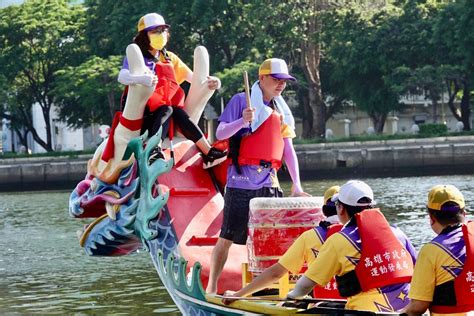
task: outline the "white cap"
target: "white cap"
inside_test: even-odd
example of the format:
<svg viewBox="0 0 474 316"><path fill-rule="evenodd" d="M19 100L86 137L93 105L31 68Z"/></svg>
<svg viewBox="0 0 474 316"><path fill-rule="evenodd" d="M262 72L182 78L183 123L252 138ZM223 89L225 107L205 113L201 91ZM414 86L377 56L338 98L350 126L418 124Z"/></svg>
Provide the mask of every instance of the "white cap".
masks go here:
<svg viewBox="0 0 474 316"><path fill-rule="evenodd" d="M357 180L350 180L340 188L339 193L334 195L332 199L333 202L338 201L342 202L344 204L351 206L363 206L374 205L375 203L372 189L365 182ZM359 203L359 200L364 197L369 199L370 201L369 203L365 202L366 203Z"/></svg>
<svg viewBox="0 0 474 316"><path fill-rule="evenodd" d="M267 59L260 65L259 70L259 75L270 75L274 77L274 78L294 81L296 80L294 77L289 74L288 67L286 63L283 59L275 58L269 58L271 59Z"/></svg>
<svg viewBox="0 0 474 316"><path fill-rule="evenodd" d="M141 17L139 21L137 26L138 32L144 30L148 31L160 26L164 26L169 27L169 25L165 23L164 17L156 13L150 13Z"/></svg>

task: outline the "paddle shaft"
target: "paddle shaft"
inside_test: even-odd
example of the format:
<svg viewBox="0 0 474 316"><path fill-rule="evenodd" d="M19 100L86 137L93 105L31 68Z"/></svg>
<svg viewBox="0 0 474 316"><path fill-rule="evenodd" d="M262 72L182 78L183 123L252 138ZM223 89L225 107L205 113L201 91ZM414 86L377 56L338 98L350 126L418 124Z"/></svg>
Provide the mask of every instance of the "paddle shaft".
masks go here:
<svg viewBox="0 0 474 316"><path fill-rule="evenodd" d="M406 316L406 313L390 312L382 312L380 313L368 311L352 310L347 310L343 308L331 307L319 306L316 303L316 307L312 307L307 310L309 313L313 312L316 314L325 315L329 314L334 315L366 315L364 316L373 315L401 315ZM240 297L230 296L216 295L216 297L224 299L225 298L238 300L255 301L268 301L285 302L289 302L320 303L331 302L338 303L344 303L347 301L343 299L327 299L309 298L297 299L275 298L253 297Z"/></svg>
<svg viewBox="0 0 474 316"><path fill-rule="evenodd" d="M216 295L216 297L224 299L238 300L257 301L271 301L292 302L306 302L310 303L325 302L339 302L344 303L347 301L343 299L328 299L308 298L298 299L276 298L254 297L246 297L230 296Z"/></svg>
<svg viewBox="0 0 474 316"><path fill-rule="evenodd" d="M245 92L247 108L251 108L250 93L249 83L248 79L248 75L247 71L244 71L243 75L244 79Z"/></svg>

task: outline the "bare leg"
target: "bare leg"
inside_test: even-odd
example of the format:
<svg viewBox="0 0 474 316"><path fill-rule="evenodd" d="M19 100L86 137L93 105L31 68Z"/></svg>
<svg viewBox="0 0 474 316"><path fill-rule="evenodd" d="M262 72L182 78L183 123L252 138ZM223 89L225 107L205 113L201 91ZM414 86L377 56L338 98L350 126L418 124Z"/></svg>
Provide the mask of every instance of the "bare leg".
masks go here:
<svg viewBox="0 0 474 316"><path fill-rule="evenodd" d="M217 292L217 282L221 274L228 257L229 250L233 242L229 240L219 237L219 238L212 252L211 259L209 277L208 284L206 290L207 293L214 294Z"/></svg>
<svg viewBox="0 0 474 316"><path fill-rule="evenodd" d="M211 148L211 147L206 138L204 136L201 138L195 143L196 145L200 150L200 151L206 155L208 154Z"/></svg>

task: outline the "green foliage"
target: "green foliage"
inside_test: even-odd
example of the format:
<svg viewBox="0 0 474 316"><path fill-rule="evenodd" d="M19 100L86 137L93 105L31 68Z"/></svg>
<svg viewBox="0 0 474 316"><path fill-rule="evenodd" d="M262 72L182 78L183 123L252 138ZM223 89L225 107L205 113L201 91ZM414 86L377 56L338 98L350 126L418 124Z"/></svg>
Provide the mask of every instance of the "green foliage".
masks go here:
<svg viewBox="0 0 474 316"><path fill-rule="evenodd" d="M219 96L222 96L225 100L229 100L236 92L244 91L244 84L243 75L244 71L248 71L249 83L250 87L254 81L258 80L258 72L259 64L251 62L245 61L235 65L233 68L225 69L215 75L220 78L222 83L222 87L219 91Z"/></svg>
<svg viewBox="0 0 474 316"><path fill-rule="evenodd" d="M255 58L257 49L254 41L255 37L254 21L248 18L246 11L247 5L244 1L200 0L190 1L159 1L159 12L163 13L167 22L171 24L172 38L169 49L174 50L188 62L191 62L192 52L195 46L203 45L209 50L211 67L211 72L220 71L244 60L250 60Z"/></svg>
<svg viewBox="0 0 474 316"><path fill-rule="evenodd" d="M449 108L469 129L470 97L474 80L474 7L469 0L447 1L402 0L387 6L385 1L352 1L336 2L297 0L284 1L268 0L242 1L202 0L178 1L143 0L139 1L111 0L85 0L83 5L73 5L67 1L28 0L20 6L11 6L0 10L0 61L2 68L0 79L0 96L5 106L0 109L0 116L10 118L16 131L26 128L41 145L51 150L51 132L42 140L31 124L31 107L35 102L40 105L48 123L52 104L59 105L59 117L73 127L85 126L91 123L110 123L112 114L118 107L119 96L122 89L116 79L126 47L135 36L138 19L148 12L159 12L171 26L171 39L167 47L179 55L188 65L192 65L192 52L197 45L204 45L209 51L212 72L222 79L223 87L212 101L216 108L220 103L220 95L226 100L243 89L242 72L247 69L251 83L256 77L257 67L266 57L279 57L287 60L291 70L299 79L295 88L300 106L296 111L308 125L314 125L320 114L326 119L349 102L368 113L374 122L377 131L382 131L385 118L389 112L402 109L399 100L404 93L423 93L435 103L445 91L449 93ZM317 103L314 98L322 92L322 96Z"/></svg>
<svg viewBox="0 0 474 316"><path fill-rule="evenodd" d="M60 69L69 65L78 65L84 58L87 49L84 44L82 31L85 24L85 12L81 6L74 6L63 0L52 1L42 0L29 0L18 6L10 6L0 10L0 63L2 67L2 74L5 79L0 86L0 95L5 96L4 102L8 115L4 111L2 115L8 118L17 125L12 127L23 128L30 132L37 143L49 151L53 150L50 124L51 108L55 102L55 95L51 92L56 80L55 72ZM31 117L31 108L34 103L40 105L46 124L46 139L41 138L33 125Z"/></svg>
<svg viewBox="0 0 474 316"><path fill-rule="evenodd" d="M94 123L101 124L110 124L115 112L120 109L120 96L124 87L117 82L117 76L123 60L121 56L110 56L106 59L94 56L82 64L76 67L67 67L57 72L58 82L53 92L57 98L57 103L60 107L59 114L60 119L67 122L68 126L75 127L87 127Z"/></svg>
<svg viewBox="0 0 474 316"><path fill-rule="evenodd" d="M447 125L443 124L422 124L418 127L420 127L419 134L425 136L435 136L446 135L448 131Z"/></svg>
<svg viewBox="0 0 474 316"><path fill-rule="evenodd" d="M431 65L426 65L412 70L404 66L396 68L392 74L393 75L388 76L387 81L390 82L394 90L400 95L410 94L415 95L424 95L434 103L436 103L441 99L445 86L444 68L437 68Z"/></svg>
<svg viewBox="0 0 474 316"><path fill-rule="evenodd" d="M383 10L369 18L355 11L337 11L327 16L326 21L333 20L328 25L323 37L327 45L326 51L337 63L333 64L331 80L338 83L343 93L361 109L367 112L374 122L375 129L378 133L382 132L385 119L389 112L400 108L399 96L385 79L391 73L394 61L391 57L391 51L397 47L391 46L391 36L394 30L392 20L397 18L399 11Z"/></svg>
<svg viewBox="0 0 474 316"><path fill-rule="evenodd" d="M88 44L91 48L92 54L106 59L109 55L124 55L126 46L131 43L137 31L137 25L139 18L150 11L158 10L158 3L162 1L143 0L139 1L113 0L85 0L84 5L87 9L88 17L85 31Z"/></svg>
<svg viewBox="0 0 474 316"><path fill-rule="evenodd" d="M171 39L167 47L174 52L187 63L192 65L192 55L194 48L198 45L204 45L209 51L211 58L211 71L218 71L248 58L254 48L254 31L250 24L250 20L245 18L245 11L246 5L238 1L213 1L203 0L181 1L169 1L147 0L140 1L110 0L86 0L85 5L88 9L87 37L94 54L103 57L114 55L124 54L126 46L131 43L137 32L136 28L139 18L147 13L156 12L163 15L167 23L171 25L170 31Z"/></svg>

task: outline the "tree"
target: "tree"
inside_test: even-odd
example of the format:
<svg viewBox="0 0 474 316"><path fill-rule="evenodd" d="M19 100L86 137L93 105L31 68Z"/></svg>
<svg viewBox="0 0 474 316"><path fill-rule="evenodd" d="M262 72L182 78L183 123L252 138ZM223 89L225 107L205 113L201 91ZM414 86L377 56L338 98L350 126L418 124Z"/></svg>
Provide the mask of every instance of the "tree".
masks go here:
<svg viewBox="0 0 474 316"><path fill-rule="evenodd" d="M251 62L245 61L235 65L231 68L225 69L223 71L216 74L221 80L223 88L219 92L220 96L224 98L225 100L229 100L236 92L240 91L244 91L244 86L243 75L244 71L248 72L250 86L253 81L252 79L258 77L258 72L259 64Z"/></svg>
<svg viewBox="0 0 474 316"><path fill-rule="evenodd" d="M246 6L243 1L212 1L211 5L208 0L178 1L141 1L137 2L104 0L85 0L89 16L87 26L88 41L94 54L103 58L111 55L124 55L125 47L132 42L133 37L136 33L136 25L141 16L152 11L162 14L166 22L171 25L170 31L171 39L167 48L175 53L192 68L194 48L198 45L203 45L208 49L210 57L210 69L211 73L222 71L245 60L254 60L258 54L258 50L254 48L254 36L250 20L246 18L243 12ZM216 108L220 102L215 98L210 100Z"/></svg>
<svg viewBox="0 0 474 316"><path fill-rule="evenodd" d="M162 1L152 0L131 1L121 0L85 0L84 5L87 9L88 16L85 33L87 42L91 49L91 53L100 57L105 58L111 55L125 55L126 46L132 42L133 38L137 32L137 24L140 17L147 13L155 11L160 13L159 6Z"/></svg>
<svg viewBox="0 0 474 316"><path fill-rule="evenodd" d="M255 35L254 28L256 23L246 15L247 1L224 1L195 0L184 3L177 1L160 1L160 8L171 25L172 43L171 49L176 49L179 55L190 56L196 45L204 45L208 50L210 55L211 71L219 71L228 68L245 60L253 60L260 57L259 50L254 43Z"/></svg>
<svg viewBox="0 0 474 316"><path fill-rule="evenodd" d="M427 65L411 70L406 67L398 67L394 73L394 77L399 80L392 80L392 87L397 91L399 95L403 95L409 93L413 95L425 95L425 99L428 99L432 101L433 111L433 122L436 123L439 115L437 111L438 105L445 90L444 80L441 68L437 68L431 65Z"/></svg>
<svg viewBox="0 0 474 316"><path fill-rule="evenodd" d="M433 38L433 42L437 48L437 58L442 61L440 66L448 94L448 105L455 118L462 122L466 131L471 130L470 119L470 97L472 86L474 71L474 60L472 52L472 48L474 44L474 36L472 35L474 12L472 5L465 1L458 1L445 6L433 24L434 33ZM454 102L460 99L460 103L459 108Z"/></svg>
<svg viewBox="0 0 474 316"><path fill-rule="evenodd" d="M396 31L391 20L397 17L398 11L387 9L378 12L371 16L366 16L353 10L342 10L333 12L330 17L332 22L327 28L325 34L326 52L333 59L337 61L334 65L331 77L333 81L339 83L340 88L345 91L341 94L354 102L356 106L368 113L372 120L377 133L381 133L386 119L389 113L400 108L399 96L386 79L391 73L396 61L387 57L397 48L390 43Z"/></svg>
<svg viewBox="0 0 474 316"><path fill-rule="evenodd" d="M52 90L55 84L56 76L56 71L66 66L80 63L84 57L85 48L82 33L85 23L85 15L82 7L70 4L64 0L53 1L41 0L30 0L18 6L10 6L0 10L0 63L3 67L2 72L8 83L0 85L1 94L10 96L6 101L11 121L21 125L32 134L34 141L48 151L53 151L51 124L51 109L56 100ZM31 112L33 104L39 104L46 124L46 139L41 138L31 119Z"/></svg>
<svg viewBox="0 0 474 316"><path fill-rule="evenodd" d="M469 84L471 75L469 73L466 53L472 51L463 45L462 38L469 38L469 32L461 27L458 18L466 16L465 12L469 11L464 1L448 3L437 3L428 1L410 0L403 4L403 13L397 21L399 32L392 40L398 48L389 59L398 60L399 66L395 67L392 79L395 88L402 94L407 92L416 93L424 93L427 99L431 100L433 104L434 122L437 118L437 104L444 93L448 92L448 105L455 118L463 122L465 131L470 129ZM462 94L459 108L455 102Z"/></svg>
<svg viewBox="0 0 474 316"><path fill-rule="evenodd" d="M58 82L53 92L56 96L57 104L59 107L59 118L64 121L71 127L87 127L94 123L101 124L110 124L115 112L120 109L119 101L123 86L117 82L117 77L122 61L122 56L111 56L107 59L103 59L94 55L82 64L76 67L70 66L57 72Z"/></svg>
<svg viewBox="0 0 474 316"><path fill-rule="evenodd" d="M272 57L278 56L287 60L294 71L300 72L298 91L303 107L303 137L310 138L323 137L325 130L325 123L335 110L326 104L323 94L320 70L321 60L325 54L325 44L323 38L324 34L331 31L326 28L324 16L324 12L332 12L340 7L349 7L364 12L371 11L385 6L385 1L361 1L299 0L287 1L265 0L253 1L246 6L246 15L255 21L256 46L267 56ZM262 21L269 21L263 24Z"/></svg>
<svg viewBox="0 0 474 316"><path fill-rule="evenodd" d="M254 32L256 36L256 45L266 57L279 57L285 59L293 70L300 70L304 80L300 80L298 90L306 94L299 100L303 102L304 113L303 120L303 137L308 138L322 137L325 131L325 106L322 96L319 69L321 50L319 38L321 30L321 23L318 12L326 7L328 1L315 1L311 0L299 1L288 1L263 0L254 1L246 7L246 15L254 20ZM269 21L263 24L262 21Z"/></svg>
<svg viewBox="0 0 474 316"><path fill-rule="evenodd" d="M25 111L22 109L28 108L34 102L32 96L27 89L22 89L20 85L19 85L14 93L9 92L5 90L0 90L0 99L4 102L0 107L0 117L8 120L8 125L9 129L15 132L20 142L26 149L28 146L27 137L29 133L29 129L24 128L24 122L31 124L32 119L30 111ZM1 76L0 79L0 86L7 86L8 82L5 77Z"/></svg>

